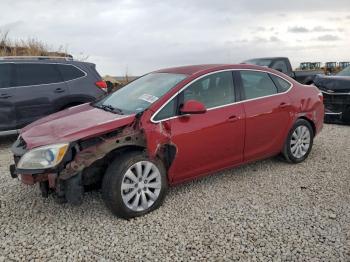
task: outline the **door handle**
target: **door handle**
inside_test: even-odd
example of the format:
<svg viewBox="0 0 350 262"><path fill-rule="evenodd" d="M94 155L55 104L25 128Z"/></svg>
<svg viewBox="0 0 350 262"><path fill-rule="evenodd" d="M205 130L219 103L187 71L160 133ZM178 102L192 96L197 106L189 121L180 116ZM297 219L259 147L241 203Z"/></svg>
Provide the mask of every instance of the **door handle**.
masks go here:
<svg viewBox="0 0 350 262"><path fill-rule="evenodd" d="M229 122L235 122L239 120L240 118L235 115L231 115L233 116L229 116L228 121Z"/></svg>
<svg viewBox="0 0 350 262"><path fill-rule="evenodd" d="M283 102L278 106L281 108L285 108L289 106L290 106L290 104L285 102Z"/></svg>
<svg viewBox="0 0 350 262"><path fill-rule="evenodd" d="M65 90L61 88L57 88L57 90L56 88L54 92L56 93L60 93L65 92Z"/></svg>
<svg viewBox="0 0 350 262"><path fill-rule="evenodd" d="M5 94L1 94L0 97L2 99L6 99L12 97L11 95Z"/></svg>

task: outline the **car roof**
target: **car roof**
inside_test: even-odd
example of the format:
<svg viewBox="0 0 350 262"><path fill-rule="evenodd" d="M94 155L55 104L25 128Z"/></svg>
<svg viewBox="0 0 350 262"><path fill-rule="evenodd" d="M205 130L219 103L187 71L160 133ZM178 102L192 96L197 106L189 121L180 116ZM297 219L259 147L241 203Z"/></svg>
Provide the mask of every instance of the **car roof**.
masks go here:
<svg viewBox="0 0 350 262"><path fill-rule="evenodd" d="M7 63L11 62L16 63L22 63L20 62L27 63L44 63L48 64L52 63L71 64L77 64L75 65L82 64L92 64L94 63L79 61L71 59L73 58L66 57L68 58L62 57L24 57L26 56L20 57L14 57L9 56L5 57L0 57L0 63Z"/></svg>
<svg viewBox="0 0 350 262"><path fill-rule="evenodd" d="M202 65L193 65L178 67L168 68L155 71L157 73L168 73L181 74L190 75L206 73L214 71L229 69L246 69L261 70L273 72L271 71L274 71L266 67L259 66L247 64L204 64Z"/></svg>

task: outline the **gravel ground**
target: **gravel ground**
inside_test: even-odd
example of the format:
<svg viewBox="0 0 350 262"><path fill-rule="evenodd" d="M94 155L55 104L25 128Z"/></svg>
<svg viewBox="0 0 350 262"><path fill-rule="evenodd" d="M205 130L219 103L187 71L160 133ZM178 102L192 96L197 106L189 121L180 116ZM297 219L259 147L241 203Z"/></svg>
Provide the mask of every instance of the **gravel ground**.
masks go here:
<svg viewBox="0 0 350 262"><path fill-rule="evenodd" d="M113 217L105 207L99 192L91 192L86 194L83 205L78 207L56 204L53 198L42 199L37 187L26 186L9 177L8 166L11 162L10 145L9 138L0 140L0 261L17 260L94 260L105 261L116 260L171 261L175 260L264 261L350 261L350 126L326 125L322 133L316 138L314 147L307 161L297 165L292 165L273 159L261 161L170 189L164 205L159 209L149 215L128 221Z"/></svg>

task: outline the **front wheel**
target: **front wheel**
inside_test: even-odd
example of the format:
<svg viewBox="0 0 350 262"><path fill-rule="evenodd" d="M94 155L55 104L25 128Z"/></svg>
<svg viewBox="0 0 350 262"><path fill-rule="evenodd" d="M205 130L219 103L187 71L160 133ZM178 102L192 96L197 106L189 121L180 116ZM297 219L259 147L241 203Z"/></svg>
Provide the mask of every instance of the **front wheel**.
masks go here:
<svg viewBox="0 0 350 262"><path fill-rule="evenodd" d="M150 212L159 207L162 203L166 195L167 187L166 171L161 161L150 159L145 155L139 152L131 152L116 158L107 169L106 173L103 180L102 191L104 201L109 209L117 216L123 218L130 218L140 216Z"/></svg>
<svg viewBox="0 0 350 262"><path fill-rule="evenodd" d="M288 162L293 163L299 163L305 160L308 156L312 148L313 142L314 133L311 124L307 120L303 119L298 119L290 131L286 140L282 153L284 157Z"/></svg>

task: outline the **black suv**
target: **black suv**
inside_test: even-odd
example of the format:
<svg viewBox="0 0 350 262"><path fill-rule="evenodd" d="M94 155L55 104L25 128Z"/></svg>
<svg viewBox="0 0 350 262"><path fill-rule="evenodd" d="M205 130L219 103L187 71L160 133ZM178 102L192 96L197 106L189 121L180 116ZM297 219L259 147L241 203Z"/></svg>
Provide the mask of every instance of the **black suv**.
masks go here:
<svg viewBox="0 0 350 262"><path fill-rule="evenodd" d="M106 84L96 70L94 64L85 62L75 61L71 58L51 57L0 57L0 135L12 134L17 132L17 130L34 121L42 117L69 107L92 101L106 93L107 89Z"/></svg>

